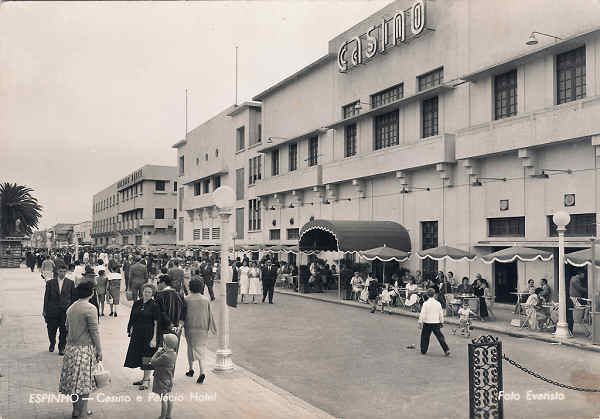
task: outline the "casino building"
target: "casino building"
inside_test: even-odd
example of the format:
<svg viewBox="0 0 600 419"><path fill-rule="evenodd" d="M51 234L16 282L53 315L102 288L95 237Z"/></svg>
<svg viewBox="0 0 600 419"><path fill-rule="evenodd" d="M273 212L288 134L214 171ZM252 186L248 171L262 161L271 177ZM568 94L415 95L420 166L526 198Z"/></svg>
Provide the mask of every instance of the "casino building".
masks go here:
<svg viewBox="0 0 600 419"><path fill-rule="evenodd" d="M598 191L598 162L600 147L600 9L592 2L581 0L568 3L534 0L509 6L506 2L483 2L475 0L417 1L397 0L329 41L326 55L252 98L260 104L262 138L251 152L260 163L249 168L249 159L227 151L221 158L229 173L258 170L258 180L248 187L236 218L261 220L258 228L245 229L245 241L268 244L294 243L300 228L311 219L395 221L408 230L413 251L446 245L482 255L511 246L523 246L557 252L558 239L551 215L560 209L572 215L566 234L567 252L589 246L589 239L597 236ZM556 293L557 261L499 263L432 261L411 257L403 266L430 274L438 270L453 271L458 278L482 273L500 302L510 300L510 290L525 288L526 279L546 277ZM179 244L196 243L184 216ZM217 139L229 151L237 140L231 131ZM214 168L194 174L185 184L217 174ZM179 158L189 159L185 142L179 146ZM567 277L575 268L567 265Z"/></svg>
<svg viewBox="0 0 600 419"><path fill-rule="evenodd" d="M101 247L111 245L130 245L143 246L175 244L175 224L177 217L177 167L146 165L97 193L93 196L92 215L92 239L95 245Z"/></svg>

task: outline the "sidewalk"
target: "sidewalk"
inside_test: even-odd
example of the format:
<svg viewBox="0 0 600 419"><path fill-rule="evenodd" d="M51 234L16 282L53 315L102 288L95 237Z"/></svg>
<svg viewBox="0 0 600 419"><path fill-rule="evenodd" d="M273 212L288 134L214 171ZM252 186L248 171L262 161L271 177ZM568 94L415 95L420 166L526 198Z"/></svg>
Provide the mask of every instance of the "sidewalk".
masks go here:
<svg viewBox="0 0 600 419"><path fill-rule="evenodd" d="M584 336L577 331L578 324L575 325L575 337L562 341L556 338L549 332L540 332L532 331L527 328L522 328L511 326L510 322L513 317L512 306L502 305L494 305L492 309L497 318L484 322L476 320L473 321L473 328L478 330L485 331L495 334L499 333L519 338L527 338L544 342L549 343L561 344L589 351L600 352L600 346L591 344L591 339ZM351 300L339 300L337 291L328 291L321 293L315 293L303 294L292 290L281 288L276 288L275 292L324 302L350 306L365 309L371 309L371 306ZM385 308L395 315L400 315L408 317L418 318L418 313L414 313L398 307ZM449 316L445 318L446 323L451 324L458 325L458 318Z"/></svg>
<svg viewBox="0 0 600 419"><path fill-rule="evenodd" d="M0 370L4 376L0 378L0 419L38 418L53 419L71 418L71 406L69 401L42 402L41 395L48 394L57 395L58 384L62 360L56 351L49 354L46 328L41 314L43 299L42 281L37 271L33 273L22 269L0 269L0 309L4 314L4 321L0 328ZM175 375L174 394L182 400L174 403L173 418L267 418L330 418L331 416L236 365L234 372L224 375L217 375L211 371L215 364L215 354L209 350L204 363L206 380L202 386L184 375L187 367L185 338L181 344ZM151 391L140 391L130 384L141 376L141 372L122 367L129 340L125 334L129 311L128 302L123 298L118 317L101 317L101 335L105 367L111 372L112 382L109 386L96 392L89 404L95 418L157 418L160 413L160 402L151 399Z"/></svg>

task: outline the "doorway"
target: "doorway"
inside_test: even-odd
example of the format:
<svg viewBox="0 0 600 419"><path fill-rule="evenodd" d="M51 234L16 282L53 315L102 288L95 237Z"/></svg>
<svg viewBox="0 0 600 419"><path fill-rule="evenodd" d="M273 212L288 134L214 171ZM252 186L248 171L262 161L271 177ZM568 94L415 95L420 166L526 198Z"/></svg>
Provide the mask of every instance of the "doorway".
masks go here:
<svg viewBox="0 0 600 419"><path fill-rule="evenodd" d="M518 275L517 266L517 261L508 263L494 262L493 268L494 272L495 292L496 301L504 303L514 303L517 297L510 292L517 292Z"/></svg>
<svg viewBox="0 0 600 419"><path fill-rule="evenodd" d="M570 280L574 275L579 274L583 274L583 284L587 290L588 278L588 267L580 267L574 266L568 263L565 263L565 272L566 294L568 298L569 296L570 284ZM577 251L582 249L574 248L565 248L565 256L572 252ZM558 260L558 250L556 255ZM558 290L556 290L556 294L558 295Z"/></svg>

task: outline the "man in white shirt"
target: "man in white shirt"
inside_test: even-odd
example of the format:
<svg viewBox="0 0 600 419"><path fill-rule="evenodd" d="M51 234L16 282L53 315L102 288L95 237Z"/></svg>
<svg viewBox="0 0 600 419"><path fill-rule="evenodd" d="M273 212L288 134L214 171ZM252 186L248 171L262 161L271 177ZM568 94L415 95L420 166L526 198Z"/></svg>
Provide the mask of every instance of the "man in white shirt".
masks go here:
<svg viewBox="0 0 600 419"><path fill-rule="evenodd" d="M450 350L440 329L444 322L443 310L440 303L434 298L435 294L435 290L430 287L427 291L428 300L423 303L418 322L421 329L421 337L420 348L423 355L427 353L431 333L433 332L441 346L446 357L450 355Z"/></svg>

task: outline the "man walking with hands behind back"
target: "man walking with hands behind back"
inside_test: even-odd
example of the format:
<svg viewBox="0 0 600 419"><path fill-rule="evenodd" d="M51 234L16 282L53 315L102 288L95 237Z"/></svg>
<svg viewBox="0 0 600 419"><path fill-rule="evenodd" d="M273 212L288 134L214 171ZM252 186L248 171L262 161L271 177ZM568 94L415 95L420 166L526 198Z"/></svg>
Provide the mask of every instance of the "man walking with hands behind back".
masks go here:
<svg viewBox="0 0 600 419"><path fill-rule="evenodd" d="M423 303L418 322L421 329L421 335L420 348L423 355L427 353L431 332L435 335L444 352L445 356L450 356L450 351L446 342L444 336L440 330L444 322L443 310L440 303L434 298L435 294L435 290L430 287L427 291L428 300Z"/></svg>
<svg viewBox="0 0 600 419"><path fill-rule="evenodd" d="M67 266L61 259L57 259L56 266L57 276L47 281L44 299L43 314L47 326L49 341L49 351L53 353L55 345L57 328L59 331L59 355L63 355L66 344L67 331L66 326L66 311L71 304L78 299L74 284L71 280L65 277L67 270Z"/></svg>
<svg viewBox="0 0 600 419"><path fill-rule="evenodd" d="M262 302L264 303L268 295L269 300L269 304L273 304L273 296L275 283L277 276L277 268L272 263L270 259L267 259L266 266L262 271L263 297Z"/></svg>

